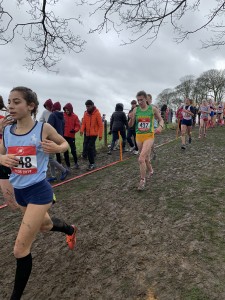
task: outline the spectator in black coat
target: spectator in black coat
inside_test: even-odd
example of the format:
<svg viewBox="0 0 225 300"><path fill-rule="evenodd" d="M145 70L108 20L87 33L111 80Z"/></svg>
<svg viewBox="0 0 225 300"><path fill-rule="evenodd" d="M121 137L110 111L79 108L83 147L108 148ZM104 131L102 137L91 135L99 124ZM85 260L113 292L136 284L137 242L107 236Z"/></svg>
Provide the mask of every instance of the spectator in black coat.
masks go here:
<svg viewBox="0 0 225 300"><path fill-rule="evenodd" d="M112 139L111 146L108 152L110 155L115 145L116 140L120 139L119 138L119 132L121 136L123 141L122 144L123 151L125 151L126 141L126 130L128 127L128 123L126 115L123 111L123 104L121 103L117 103L116 106L115 111L112 115L110 121L110 130L109 134L112 134Z"/></svg>

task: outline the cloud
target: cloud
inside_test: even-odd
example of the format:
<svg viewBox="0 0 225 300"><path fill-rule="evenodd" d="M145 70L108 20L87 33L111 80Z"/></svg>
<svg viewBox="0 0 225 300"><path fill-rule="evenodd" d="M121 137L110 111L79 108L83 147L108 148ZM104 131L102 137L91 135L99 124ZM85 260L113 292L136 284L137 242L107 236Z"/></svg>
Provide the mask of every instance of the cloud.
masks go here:
<svg viewBox="0 0 225 300"><path fill-rule="evenodd" d="M165 26L160 33L156 42L146 50L147 41L141 40L134 44L120 47L121 40L129 36L125 30L119 38L116 32L87 34L90 27L98 23L98 19L94 15L93 19L87 18L83 26L73 25L77 33L81 33L86 40L85 51L79 54L71 52L62 56L62 60L57 66L59 73L53 73L40 68L34 72L28 71L23 65L26 54L24 50L24 41L18 37L13 43L6 46L0 46L1 66L1 87L0 92L6 101L12 87L20 85L28 86L38 93L40 104L40 114L43 109L43 102L50 97L54 101L60 101L63 107L68 101L73 104L75 113L81 118L85 109L84 103L88 99L92 99L101 112L106 114L108 119L114 110L116 103L122 102L126 109L130 109L130 102L139 90L145 90L153 95L153 100L163 90L167 88L173 88L180 83L179 79L187 75L193 75L197 77L203 72L213 68L224 68L225 64L222 49L215 51L210 49L202 50L200 40L206 36L205 32L196 33L187 40L180 44L174 43L171 28ZM71 4L58 7L62 13L69 16L76 7Z"/></svg>

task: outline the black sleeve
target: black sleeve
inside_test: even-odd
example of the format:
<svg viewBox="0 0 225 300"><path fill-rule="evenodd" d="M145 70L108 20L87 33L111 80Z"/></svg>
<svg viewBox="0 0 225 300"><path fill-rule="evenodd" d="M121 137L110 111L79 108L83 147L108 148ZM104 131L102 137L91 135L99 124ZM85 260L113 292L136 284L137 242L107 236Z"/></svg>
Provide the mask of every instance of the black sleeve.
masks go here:
<svg viewBox="0 0 225 300"><path fill-rule="evenodd" d="M112 128L114 120L114 115L113 113L110 119L110 131L112 131Z"/></svg>
<svg viewBox="0 0 225 300"><path fill-rule="evenodd" d="M190 111L194 114L195 114L195 110L193 106L190 106Z"/></svg>

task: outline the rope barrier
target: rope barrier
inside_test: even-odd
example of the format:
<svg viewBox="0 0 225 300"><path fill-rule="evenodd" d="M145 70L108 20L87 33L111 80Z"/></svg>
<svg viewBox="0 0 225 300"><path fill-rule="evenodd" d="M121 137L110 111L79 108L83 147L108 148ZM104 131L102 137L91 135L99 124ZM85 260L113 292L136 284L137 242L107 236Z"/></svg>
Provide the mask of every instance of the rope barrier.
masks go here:
<svg viewBox="0 0 225 300"><path fill-rule="evenodd" d="M65 184L75 180L83 177L93 173L104 169L112 166L121 162L128 160L134 156L129 157L123 160L120 154L120 160L113 162L104 166L100 167L88 172L86 172L82 174L69 179L59 183L52 186L52 188L58 187ZM159 145L156 145L155 148L158 148L176 140L177 139L172 139L174 140L170 140ZM6 203L2 205L1 204L0 209L2 209L8 206Z"/></svg>

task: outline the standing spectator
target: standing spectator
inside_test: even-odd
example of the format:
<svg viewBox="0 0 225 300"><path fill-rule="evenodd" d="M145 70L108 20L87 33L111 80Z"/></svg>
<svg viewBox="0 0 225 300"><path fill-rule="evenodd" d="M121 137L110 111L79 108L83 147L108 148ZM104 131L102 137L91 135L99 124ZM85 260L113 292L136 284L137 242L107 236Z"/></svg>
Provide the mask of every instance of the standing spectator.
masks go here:
<svg viewBox="0 0 225 300"><path fill-rule="evenodd" d="M136 156L138 153L138 148L136 142L136 136L135 123L132 127L128 127L127 134L127 141L129 144L131 148L131 150ZM137 105L137 101L136 100L132 100L131 103L131 109L128 114L128 123L130 119L130 114ZM132 142L132 138L133 136L133 140Z"/></svg>
<svg viewBox="0 0 225 300"><path fill-rule="evenodd" d="M48 123L53 127L56 129L57 133L63 136L64 132L64 123L65 125L64 119L63 112L59 111L61 110L61 104L58 102L57 102L53 104L52 112L50 116L49 115ZM61 175L60 180L64 180L67 176L69 172L68 171L68 170L63 167L58 161L54 159L54 154L49 154L49 161L51 176L50 178L47 178L47 181L51 182L52 181L57 180L56 173L56 169L60 170L61 171Z"/></svg>
<svg viewBox="0 0 225 300"><path fill-rule="evenodd" d="M128 123L126 115L123 111L123 104L121 103L117 103L115 108L115 112L112 115L110 121L110 132L108 133L112 133L112 139L111 146L108 152L108 154L112 155L112 151L115 145L115 143L119 138L119 131L123 141L122 144L123 153L125 151L126 141L126 130L128 127Z"/></svg>
<svg viewBox="0 0 225 300"><path fill-rule="evenodd" d="M80 123L79 119L77 115L73 113L73 107L71 103L67 103L63 108L64 112L65 127L64 128L64 137L65 139L68 143L70 147L72 156L73 156L75 169L79 169L78 161L77 157L75 139L75 135L80 129ZM68 169L70 169L70 162L68 149L64 154L65 161Z"/></svg>
<svg viewBox="0 0 225 300"><path fill-rule="evenodd" d="M166 127L167 122L166 117L167 105L165 104L163 104L161 108L161 115L165 125Z"/></svg>
<svg viewBox="0 0 225 300"><path fill-rule="evenodd" d="M190 98L190 103L193 108L192 124L193 127L195 127L196 123L196 118L197 112L196 105L195 105L193 100L191 99Z"/></svg>
<svg viewBox="0 0 225 300"><path fill-rule="evenodd" d="M47 99L49 100L46 100L43 106L45 107L45 109L42 114L39 120L40 122L47 123L49 117L52 111L53 103L51 99Z"/></svg>
<svg viewBox="0 0 225 300"><path fill-rule="evenodd" d="M102 119L101 115L99 111L95 106L93 101L88 99L85 103L87 109L84 113L80 134L81 136L85 133L86 134L86 138L87 152L89 163L87 170L93 170L95 167L95 143L98 136L100 141L102 139L103 131L103 126Z"/></svg>

